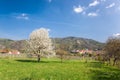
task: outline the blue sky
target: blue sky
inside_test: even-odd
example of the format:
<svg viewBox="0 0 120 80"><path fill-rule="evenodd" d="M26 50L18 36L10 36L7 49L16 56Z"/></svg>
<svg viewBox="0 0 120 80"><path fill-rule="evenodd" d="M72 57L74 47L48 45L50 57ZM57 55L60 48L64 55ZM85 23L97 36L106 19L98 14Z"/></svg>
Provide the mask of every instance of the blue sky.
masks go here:
<svg viewBox="0 0 120 80"><path fill-rule="evenodd" d="M110 36L114 34L119 34L120 32L120 0L0 0L0 38L7 38L16 40L27 39L29 38L29 35L33 30L41 28L46 28L50 29L50 36L53 37L64 37L71 36L88 38L103 42L105 42L109 36Z"/></svg>

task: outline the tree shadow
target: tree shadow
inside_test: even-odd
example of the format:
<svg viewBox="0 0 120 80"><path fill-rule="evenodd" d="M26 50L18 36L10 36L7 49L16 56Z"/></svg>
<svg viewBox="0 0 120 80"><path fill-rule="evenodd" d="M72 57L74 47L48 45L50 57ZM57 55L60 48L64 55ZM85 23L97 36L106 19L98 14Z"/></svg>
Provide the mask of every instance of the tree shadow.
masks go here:
<svg viewBox="0 0 120 80"><path fill-rule="evenodd" d="M22 62L29 62L36 63L38 61L34 60L23 60L19 59L15 61Z"/></svg>
<svg viewBox="0 0 120 80"><path fill-rule="evenodd" d="M89 62L89 63L86 67L96 68L100 68L103 67L103 64L99 62Z"/></svg>
<svg viewBox="0 0 120 80"><path fill-rule="evenodd" d="M92 72L91 80L120 80L120 69L114 68L110 66L105 66L104 64L97 62L92 62L91 65L88 66L92 67L90 69L91 74Z"/></svg>
<svg viewBox="0 0 120 80"><path fill-rule="evenodd" d="M92 76L92 80L120 80L120 72L114 71L116 72L112 71L107 71L95 70L90 71L95 74Z"/></svg>
<svg viewBox="0 0 120 80"><path fill-rule="evenodd" d="M62 63L59 61L42 61L38 62L37 60L25 60L17 59L19 60L15 60L15 61L28 63Z"/></svg>

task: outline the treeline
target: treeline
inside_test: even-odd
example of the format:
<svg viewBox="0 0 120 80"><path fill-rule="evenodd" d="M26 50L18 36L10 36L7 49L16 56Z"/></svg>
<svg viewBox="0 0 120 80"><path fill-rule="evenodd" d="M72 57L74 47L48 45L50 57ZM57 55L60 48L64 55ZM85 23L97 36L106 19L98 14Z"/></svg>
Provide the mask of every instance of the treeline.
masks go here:
<svg viewBox="0 0 120 80"><path fill-rule="evenodd" d="M101 55L102 59L103 62L108 64L111 65L115 66L115 65L119 67L120 67L120 37L119 36L117 37L110 37L107 41L104 48L104 54Z"/></svg>
<svg viewBox="0 0 120 80"><path fill-rule="evenodd" d="M85 52L81 54L82 53L76 53L78 52L74 53L72 53L67 49L69 49L68 45L64 44L59 44L59 48L56 49L56 54L60 56L58 57L61 58L61 63L62 61L62 60L66 58L65 56L67 56L73 54L75 56L79 56L80 58L85 57L83 58L87 60L88 59L92 59L100 61L103 63L107 64L108 65L116 66L120 67L120 37L110 37L106 42L102 48L103 49L97 50L93 50L93 52L92 53L86 52Z"/></svg>

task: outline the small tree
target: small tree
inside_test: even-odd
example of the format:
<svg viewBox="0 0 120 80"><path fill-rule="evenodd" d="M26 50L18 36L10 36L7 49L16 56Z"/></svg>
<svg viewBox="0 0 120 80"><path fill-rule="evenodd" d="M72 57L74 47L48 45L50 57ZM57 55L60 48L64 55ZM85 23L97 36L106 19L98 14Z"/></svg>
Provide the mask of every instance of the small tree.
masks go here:
<svg viewBox="0 0 120 80"><path fill-rule="evenodd" d="M56 51L56 54L59 55L59 56L61 60L61 64L63 62L64 56L65 54L66 56L67 52L61 49L60 49Z"/></svg>
<svg viewBox="0 0 120 80"><path fill-rule="evenodd" d="M30 49L35 55L36 53L37 57L38 62L40 62L41 56L44 55L49 52L50 54L52 51L52 43L50 38L49 37L48 29L42 28L35 30L30 34L28 42L29 44L29 49L30 47L29 51Z"/></svg>
<svg viewBox="0 0 120 80"><path fill-rule="evenodd" d="M108 58L109 61L111 57L113 60L113 65L115 65L118 59L119 61L120 57L120 38L118 37L112 37L107 40L109 41L107 41L105 46L106 56L110 58Z"/></svg>

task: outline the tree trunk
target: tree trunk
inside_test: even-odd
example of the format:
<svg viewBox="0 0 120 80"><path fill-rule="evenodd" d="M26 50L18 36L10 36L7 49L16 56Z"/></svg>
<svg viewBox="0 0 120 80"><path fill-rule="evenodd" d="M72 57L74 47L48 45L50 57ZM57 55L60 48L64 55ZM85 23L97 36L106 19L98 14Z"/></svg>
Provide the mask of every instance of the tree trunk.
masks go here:
<svg viewBox="0 0 120 80"><path fill-rule="evenodd" d="M86 63L89 61L86 59L85 62Z"/></svg>
<svg viewBox="0 0 120 80"><path fill-rule="evenodd" d="M40 55L38 55L37 60L38 58L38 62L40 62Z"/></svg>
<svg viewBox="0 0 120 80"><path fill-rule="evenodd" d="M61 64L63 61L63 55L61 55Z"/></svg>
<svg viewBox="0 0 120 80"><path fill-rule="evenodd" d="M117 59L116 57L113 61L114 61L113 63L113 67L116 63Z"/></svg>

